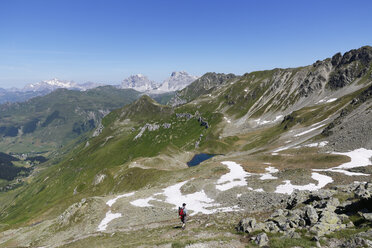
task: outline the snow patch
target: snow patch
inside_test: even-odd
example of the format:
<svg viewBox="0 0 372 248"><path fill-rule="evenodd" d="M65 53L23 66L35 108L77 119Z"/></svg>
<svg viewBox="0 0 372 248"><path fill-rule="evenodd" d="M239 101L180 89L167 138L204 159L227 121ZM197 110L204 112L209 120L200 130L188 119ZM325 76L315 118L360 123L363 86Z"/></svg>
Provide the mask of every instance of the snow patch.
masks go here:
<svg viewBox="0 0 372 248"><path fill-rule="evenodd" d="M268 166L270 167L268 167L264 169L268 172L266 173L261 174L260 180L265 180L276 179L278 178L271 175L274 173L276 173L280 171L274 167Z"/></svg>
<svg viewBox="0 0 372 248"><path fill-rule="evenodd" d="M333 182L333 180L331 177L317 173L313 172L311 177L319 183L316 185L312 183L305 185L292 185L289 179L282 182L286 183L276 187L275 193L290 194L295 190L297 189L303 191L303 190L316 191L322 188L328 184L329 183Z"/></svg>
<svg viewBox="0 0 372 248"><path fill-rule="evenodd" d="M259 125L263 125L271 123L274 123L281 119L283 116L284 115L279 115L274 118L276 119L270 120L263 120L259 119L255 120L256 124Z"/></svg>
<svg viewBox="0 0 372 248"><path fill-rule="evenodd" d="M224 161L226 162L222 162L222 164L226 165L230 171L229 173L222 175L220 179L219 178L217 182L216 189L217 189L221 191L225 191L237 186L246 186L247 184L245 177L247 177L251 175L251 174L245 171L244 170L240 165L234 162L230 161Z"/></svg>
<svg viewBox="0 0 372 248"><path fill-rule="evenodd" d="M122 216L121 213L112 213L110 209L106 214L105 218L102 220L97 229L99 231L105 231L109 223L113 220ZM130 192L132 193L128 193L120 195L114 198L107 201L106 204L107 205L111 208L111 207L118 199L131 196L135 194L135 192Z"/></svg>
<svg viewBox="0 0 372 248"><path fill-rule="evenodd" d="M121 213L112 213L110 209L106 214L105 218L103 219L99 225L97 230L100 231L105 231L109 223L113 220L121 217L122 216Z"/></svg>
<svg viewBox="0 0 372 248"><path fill-rule="evenodd" d="M368 150L364 148L360 148L353 151L343 153L339 152L333 152L330 154L343 155L347 156L351 158L351 161L340 165L339 166L327 169L313 169L313 171L326 171L342 173L349 176L368 176L371 174L366 174L362 173L354 172L347 171L346 169L349 169L357 167L363 167L371 165L372 150Z"/></svg>
<svg viewBox="0 0 372 248"><path fill-rule="evenodd" d="M296 137L302 136L313 131L322 127L326 125L327 124L320 124L322 125L315 126L315 127L305 131L295 135L293 136Z"/></svg>
<svg viewBox="0 0 372 248"><path fill-rule="evenodd" d="M227 123L231 123L231 120L226 117L223 118L225 119Z"/></svg>
<svg viewBox="0 0 372 248"><path fill-rule="evenodd" d="M107 201L106 204L110 207L119 199L124 197L128 197L133 195L136 193L134 192L130 192L132 193L123 194L116 197L112 199Z"/></svg>
<svg viewBox="0 0 372 248"><path fill-rule="evenodd" d="M327 99L323 99L317 102L318 103L325 103L323 102L329 103L333 102L337 100L337 98L333 98L326 100Z"/></svg>
<svg viewBox="0 0 372 248"><path fill-rule="evenodd" d="M273 151L272 155L278 155L278 152L285 150L286 150L292 147L293 146L284 146L286 147L281 147Z"/></svg>
<svg viewBox="0 0 372 248"><path fill-rule="evenodd" d="M182 195L180 188L189 181L185 181L168 187L163 190L163 193L166 197L165 201L168 203L176 206L175 210L182 200L183 202L187 202L187 209L188 209L194 212L189 215L194 215L198 213L206 214L210 214L214 213L217 209L206 209L212 207L219 205L214 203L213 204L214 200L210 198L205 194L204 190L190 194Z"/></svg>
<svg viewBox="0 0 372 248"><path fill-rule="evenodd" d="M154 205L149 204L149 201L156 200L155 198L151 196L151 197L146 198L142 199L138 199L131 202L129 203L131 204L138 207L150 207Z"/></svg>
<svg viewBox="0 0 372 248"><path fill-rule="evenodd" d="M321 141L323 142L308 144L304 146L307 147L320 147L318 148L326 146L328 143L328 141Z"/></svg>

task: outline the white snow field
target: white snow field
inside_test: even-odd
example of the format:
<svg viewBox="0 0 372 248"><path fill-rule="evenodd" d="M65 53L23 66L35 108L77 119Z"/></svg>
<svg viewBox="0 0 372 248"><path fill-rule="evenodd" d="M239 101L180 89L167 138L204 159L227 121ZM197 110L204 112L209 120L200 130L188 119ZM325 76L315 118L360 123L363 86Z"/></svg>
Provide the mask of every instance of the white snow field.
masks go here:
<svg viewBox="0 0 372 248"><path fill-rule="evenodd" d="M263 173L259 179L264 180L276 179L278 178L271 175L280 171L274 167L270 166L264 169L268 172L267 173Z"/></svg>
<svg viewBox="0 0 372 248"><path fill-rule="evenodd" d="M131 202L130 203L135 206L140 207L150 207L154 205L149 204L149 201L156 200L157 200L157 199L151 196L147 198L138 199Z"/></svg>
<svg viewBox="0 0 372 248"><path fill-rule="evenodd" d="M110 207L119 199L124 197L128 197L133 195L136 193L134 192L130 192L132 193L123 194L116 197L106 202L106 204Z"/></svg>
<svg viewBox="0 0 372 248"><path fill-rule="evenodd" d="M329 103L333 102L337 100L337 98L333 98L326 100L327 99L323 99L317 102L318 103Z"/></svg>
<svg viewBox="0 0 372 248"><path fill-rule="evenodd" d="M371 175L369 174L354 172L347 171L346 169L349 169L357 167L364 167L370 165L372 165L371 159L372 155L372 150L368 150L364 148L360 148L352 151L343 153L339 152L332 152L332 154L340 155L344 155L350 157L352 161L339 165L339 166L327 169L313 169L313 171L326 171L342 173L349 176L367 176Z"/></svg>
<svg viewBox="0 0 372 248"><path fill-rule="evenodd" d="M216 185L216 189L220 190L221 191L225 191L237 186L246 186L247 184L245 177L247 177L251 175L251 174L247 172L238 164L234 162L230 161L225 161L221 163L225 165L226 165L230 171L229 173L222 175L220 179L219 178Z"/></svg>
<svg viewBox="0 0 372 248"><path fill-rule="evenodd" d="M263 120L259 119L255 120L256 124L260 126L261 125L269 124L270 123L274 123L281 119L283 116L284 115L279 115L277 116L276 116L274 120Z"/></svg>
<svg viewBox="0 0 372 248"><path fill-rule="evenodd" d="M122 216L121 213L112 213L110 209L106 214L105 218L103 219L99 225L97 230L100 231L105 231L109 223L113 220L117 218L120 218Z"/></svg>
<svg viewBox="0 0 372 248"><path fill-rule="evenodd" d="M326 125L327 124L321 124L317 126L315 126L312 128L302 132L298 134L294 135L294 137L297 137L302 136L313 131L322 127Z"/></svg>
<svg viewBox="0 0 372 248"><path fill-rule="evenodd" d="M105 218L103 219L99 225L97 230L100 231L105 231L109 223L113 220L122 216L121 213L112 213L110 209L106 214ZM111 207L118 199L131 196L135 194L135 192L130 192L132 193L128 193L120 195L114 198L107 201L106 204L107 205L111 208Z"/></svg>
<svg viewBox="0 0 372 248"><path fill-rule="evenodd" d="M331 177L317 173L313 172L311 177L319 183L316 185L312 183L305 185L295 185L291 184L290 180L288 180L282 181L286 184L278 185L274 193L290 194L295 190L297 189L302 191L303 190L315 191L320 189L327 185L329 183L333 182L333 180Z"/></svg>
<svg viewBox="0 0 372 248"><path fill-rule="evenodd" d="M139 207L147 207L154 206L148 203L151 200L168 203L174 205L173 209L177 209L177 206L180 206L183 202L187 203L187 209L191 211L191 216L199 213L206 214L211 214L217 212L217 211L222 212L239 210L238 206L228 207L217 207L221 204L213 202L215 200L208 197L203 190L194 193L183 195L181 191L181 187L190 181L184 181L168 187L164 189L162 193L158 193L155 195L161 195L161 194L165 196L165 201L157 199L151 196L147 198L142 199L138 199L129 203L133 205Z"/></svg>

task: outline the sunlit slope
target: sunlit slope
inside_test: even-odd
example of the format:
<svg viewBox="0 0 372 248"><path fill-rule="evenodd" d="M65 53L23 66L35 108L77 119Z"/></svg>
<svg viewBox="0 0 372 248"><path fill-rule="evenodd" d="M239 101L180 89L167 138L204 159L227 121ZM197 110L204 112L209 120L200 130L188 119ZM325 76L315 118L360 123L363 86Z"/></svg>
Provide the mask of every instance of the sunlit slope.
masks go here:
<svg viewBox="0 0 372 248"><path fill-rule="evenodd" d="M186 163L193 154L200 152L214 153L243 159L250 154L269 153L294 147L313 142L327 141L328 138L321 134L323 129L339 116L356 99L364 99L364 103L351 108L349 112L358 115L360 107L370 106L371 102L370 96L372 51L372 47L364 47L345 54L340 59L337 54L333 58L317 62L310 66L291 69L276 69L269 71L253 72L223 83L204 94L185 104L175 107L158 104L148 96L143 96L131 104L110 113L101 121L104 127L101 134L81 144L65 157L64 161L41 172L26 186L18 190L16 194L9 194L10 204L1 209L1 218L4 223L11 224L36 221L60 214L68 206L85 197L137 190L162 185L172 180L176 180L181 171L187 168Z"/></svg>

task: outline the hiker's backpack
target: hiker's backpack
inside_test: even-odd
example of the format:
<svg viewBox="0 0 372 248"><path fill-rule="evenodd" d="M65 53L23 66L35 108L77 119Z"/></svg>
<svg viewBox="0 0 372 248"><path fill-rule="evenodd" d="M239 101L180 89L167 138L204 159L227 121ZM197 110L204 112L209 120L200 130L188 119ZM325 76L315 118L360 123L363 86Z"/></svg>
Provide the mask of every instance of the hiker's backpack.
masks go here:
<svg viewBox="0 0 372 248"><path fill-rule="evenodd" d="M183 208L179 207L178 212L179 216L182 217L184 216L184 213Z"/></svg>

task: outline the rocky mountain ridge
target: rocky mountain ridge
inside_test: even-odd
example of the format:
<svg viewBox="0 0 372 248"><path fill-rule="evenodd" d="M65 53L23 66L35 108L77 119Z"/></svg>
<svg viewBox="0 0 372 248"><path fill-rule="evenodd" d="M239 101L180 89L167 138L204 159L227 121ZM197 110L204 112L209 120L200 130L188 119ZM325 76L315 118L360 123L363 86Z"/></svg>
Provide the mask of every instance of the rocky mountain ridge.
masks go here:
<svg viewBox="0 0 372 248"><path fill-rule="evenodd" d="M167 92L170 92L182 89L197 79L199 77L191 75L184 71L177 72L172 72L169 78L165 79L162 83L157 83L149 79L145 76L141 74L133 75L123 80L122 84L121 84L120 88L130 88L138 91L143 92L150 94L159 94Z"/></svg>
<svg viewBox="0 0 372 248"><path fill-rule="evenodd" d="M132 75L122 81L120 88L124 89L127 88L133 89L137 91L144 92L154 89L157 85L158 84L153 81L149 80L148 77L145 76L141 74L135 74L137 75Z"/></svg>

